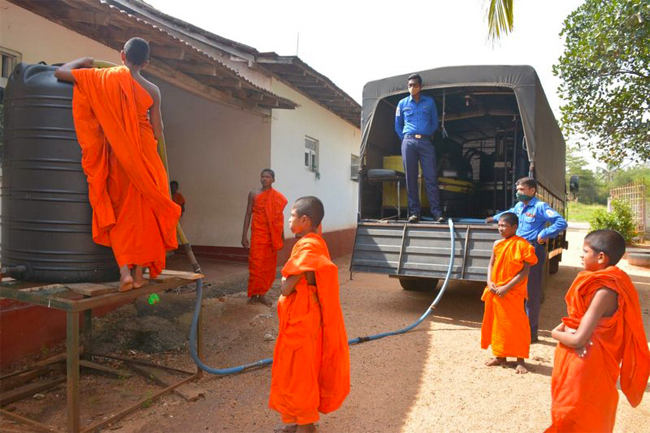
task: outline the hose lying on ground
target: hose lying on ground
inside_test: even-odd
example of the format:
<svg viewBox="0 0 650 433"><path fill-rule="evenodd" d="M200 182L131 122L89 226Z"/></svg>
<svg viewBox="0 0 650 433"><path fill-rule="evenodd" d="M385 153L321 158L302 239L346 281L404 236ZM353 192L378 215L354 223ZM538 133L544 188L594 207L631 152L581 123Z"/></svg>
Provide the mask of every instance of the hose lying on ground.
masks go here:
<svg viewBox="0 0 650 433"><path fill-rule="evenodd" d="M197 280L196 300L194 313L192 319L189 338L190 342L190 353L193 360L199 368L208 373L223 376L242 372L248 369L269 365L273 362L272 358L261 359L255 362L234 367L219 369L210 367L204 363L198 356L196 343L197 333L197 326L202 300L202 290L203 284L202 280ZM403 334L417 327L424 319L428 317L432 310L437 306L446 290L453 268L455 253L455 237L454 224L451 218L447 221L449 225L451 250L448 268L446 276L440 291L428 308L420 318L410 325L404 328L394 331L350 339L347 344L352 345L375 340L389 336Z"/></svg>

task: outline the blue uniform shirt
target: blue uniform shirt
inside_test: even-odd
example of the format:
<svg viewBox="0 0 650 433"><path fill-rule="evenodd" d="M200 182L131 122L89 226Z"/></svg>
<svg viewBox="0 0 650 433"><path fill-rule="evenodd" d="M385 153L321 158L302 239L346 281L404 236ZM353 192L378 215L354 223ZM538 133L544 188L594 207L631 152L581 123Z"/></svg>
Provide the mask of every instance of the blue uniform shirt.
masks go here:
<svg viewBox="0 0 650 433"><path fill-rule="evenodd" d="M435 101L431 96L422 95L417 103L410 94L409 96L401 100L398 104L395 117L395 130L400 139L403 140L405 134L420 134L427 137L433 134L438 127L438 116Z"/></svg>
<svg viewBox="0 0 650 433"><path fill-rule="evenodd" d="M532 243L535 242L540 234L543 239L555 238L560 233L567 228L567 224L566 220L546 203L534 197L526 206L523 202L518 202L515 206L507 211L502 212L494 216L494 220L498 221L499 217L504 213L509 212L515 213L518 217L519 222L516 234L521 237ZM550 227L545 227L547 222L551 223Z"/></svg>

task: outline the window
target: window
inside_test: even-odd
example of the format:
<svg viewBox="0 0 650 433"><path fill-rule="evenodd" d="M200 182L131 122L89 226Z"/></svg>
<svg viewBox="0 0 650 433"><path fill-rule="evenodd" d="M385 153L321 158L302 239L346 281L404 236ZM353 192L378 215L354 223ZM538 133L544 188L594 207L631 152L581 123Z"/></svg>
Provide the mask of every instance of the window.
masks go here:
<svg viewBox="0 0 650 433"><path fill-rule="evenodd" d="M305 137L304 163L305 167L311 171L316 173L318 177L319 171L319 141L310 137Z"/></svg>
<svg viewBox="0 0 650 433"><path fill-rule="evenodd" d="M6 87L9 77L17 65L21 60L21 55L14 51L0 47L0 87L2 88Z"/></svg>
<svg viewBox="0 0 650 433"><path fill-rule="evenodd" d="M352 154L351 157L351 180L356 181L358 182L359 178L359 173L360 157Z"/></svg>

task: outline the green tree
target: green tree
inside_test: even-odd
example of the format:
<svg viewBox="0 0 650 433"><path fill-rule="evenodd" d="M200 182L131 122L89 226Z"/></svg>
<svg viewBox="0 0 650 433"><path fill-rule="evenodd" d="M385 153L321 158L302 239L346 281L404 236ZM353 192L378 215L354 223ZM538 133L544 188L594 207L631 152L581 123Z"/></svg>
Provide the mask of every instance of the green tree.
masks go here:
<svg viewBox="0 0 650 433"><path fill-rule="evenodd" d="M579 155L576 148L567 147L566 176L567 190L568 190L570 176L575 175L579 176L579 190L574 196L576 201L583 203L590 204L594 203L607 204L608 191L601 180L597 178L594 172L586 168L588 164L584 157Z"/></svg>
<svg viewBox="0 0 650 433"><path fill-rule="evenodd" d="M500 39L502 35L506 35L513 31L514 25L514 17L513 12L514 4L514 0L484 0L484 4L487 6L486 11L486 17L488 21L488 41L493 43Z"/></svg>
<svg viewBox="0 0 650 433"><path fill-rule="evenodd" d="M561 34L565 39L565 49L553 71L560 79L559 93L566 103L561 109L563 129L566 135L574 138L591 150L595 157L607 163L619 164L627 158L637 161L650 161L650 118L647 113L650 94L650 2L646 0L586 0L584 4L574 11L565 21Z"/></svg>

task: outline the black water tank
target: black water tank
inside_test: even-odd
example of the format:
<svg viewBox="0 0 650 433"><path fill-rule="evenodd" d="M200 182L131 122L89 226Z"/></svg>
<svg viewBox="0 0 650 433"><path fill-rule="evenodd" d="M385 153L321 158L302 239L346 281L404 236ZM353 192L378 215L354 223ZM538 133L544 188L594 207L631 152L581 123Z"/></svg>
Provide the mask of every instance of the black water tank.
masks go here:
<svg viewBox="0 0 650 433"><path fill-rule="evenodd" d="M92 212L88 199L88 184L81 166L81 150L76 138L72 114L72 84L57 81L54 75L55 66L19 64L11 76L4 94L4 156L2 162L1 262L4 269L23 265L27 270L23 273L10 273L15 278L32 281L63 282L99 282L119 279L119 272L112 250L94 243L92 239Z"/></svg>

